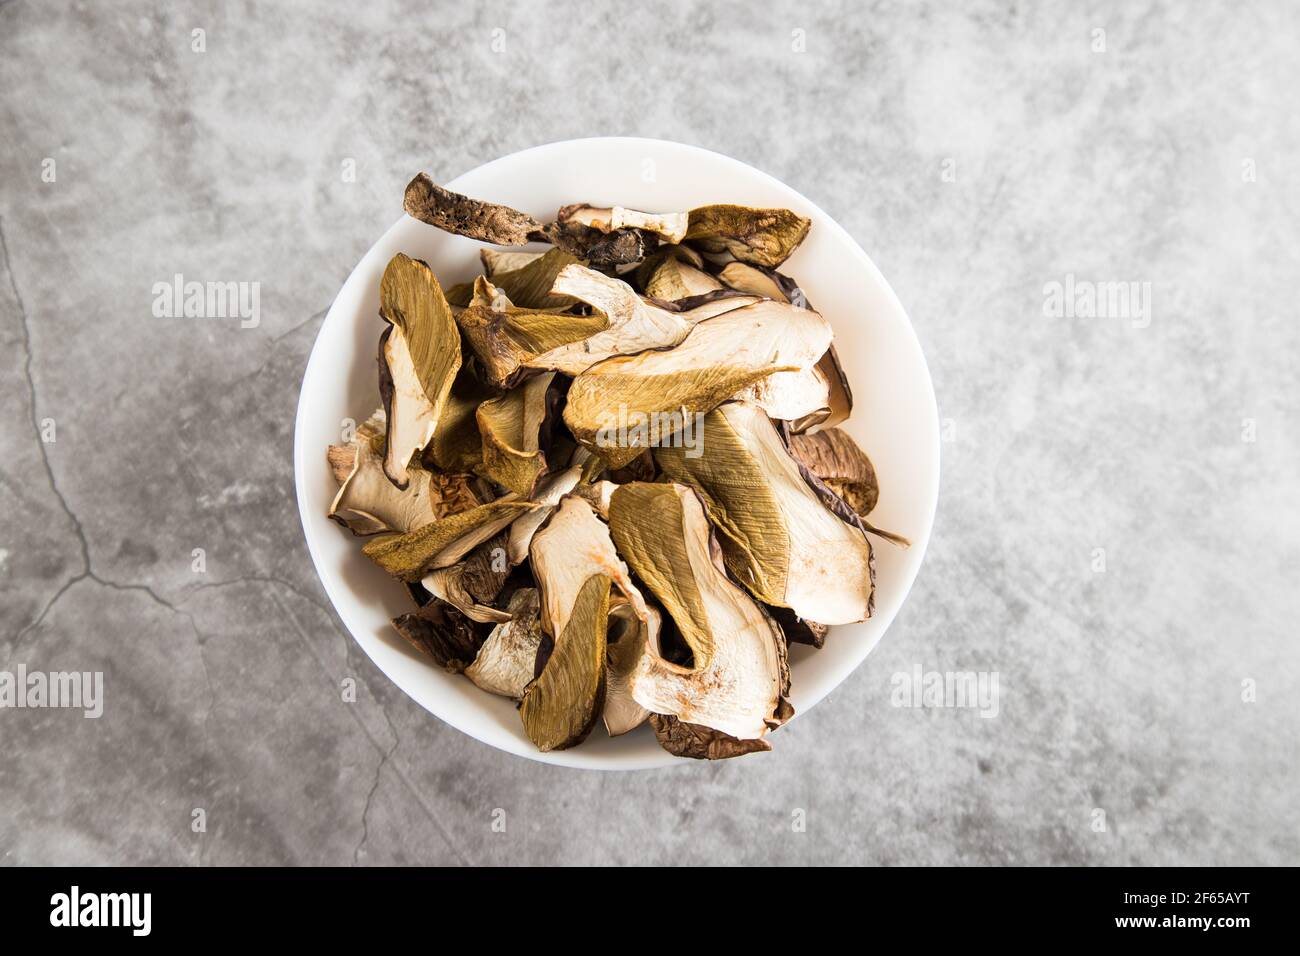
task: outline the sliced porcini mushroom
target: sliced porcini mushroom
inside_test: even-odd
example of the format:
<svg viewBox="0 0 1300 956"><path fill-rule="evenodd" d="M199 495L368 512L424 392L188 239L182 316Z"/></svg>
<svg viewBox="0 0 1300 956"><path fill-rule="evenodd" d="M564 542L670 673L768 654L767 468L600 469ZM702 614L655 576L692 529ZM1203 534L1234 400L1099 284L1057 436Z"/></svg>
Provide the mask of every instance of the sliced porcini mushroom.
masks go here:
<svg viewBox="0 0 1300 956"><path fill-rule="evenodd" d="M564 470L546 477L538 487L532 498L540 507L519 517L510 526L507 554L510 565L516 566L524 562L528 557L533 536L554 511L556 506L563 497L578 488L585 462L591 457L585 449L578 449L575 453L571 465Z"/></svg>
<svg viewBox="0 0 1300 956"><path fill-rule="evenodd" d="M619 551L673 621L694 657L689 667L668 661L648 647L630 678L633 699L655 714L665 714L744 740L760 738L792 714L785 695L789 687L784 638L775 623L742 589L730 581L715 553L709 522L695 493L685 486L666 483L630 483L617 489L611 498L610 529Z"/></svg>
<svg viewBox="0 0 1300 956"><path fill-rule="evenodd" d="M676 756L695 759L726 759L756 752L766 752L772 749L770 741L765 738L738 739L706 726L688 723L670 715L662 714L650 714L649 719L657 739L663 748Z"/></svg>
<svg viewBox="0 0 1300 956"><path fill-rule="evenodd" d="M673 301L706 294L723 289L723 284L703 270L687 263L675 256L668 256L660 263L645 283L646 295L662 300Z"/></svg>
<svg viewBox="0 0 1300 956"><path fill-rule="evenodd" d="M563 419L576 440L600 454L612 469L624 466L647 448L673 442L694 424L695 416L709 412L730 396L777 371L808 370L826 350L832 334L829 326L818 313L767 300L760 301L697 323L683 341L674 348L609 358L575 377L567 396Z"/></svg>
<svg viewBox="0 0 1300 956"><path fill-rule="evenodd" d="M464 560L448 567L434 570L421 579L421 585L433 596L452 605L471 620L480 623L498 623L510 620L510 614L490 605L500 592L509 574L510 568L506 554L506 534L502 533L478 547Z"/></svg>
<svg viewBox="0 0 1300 956"><path fill-rule="evenodd" d="M348 465L341 486L332 503L328 516L360 537L388 531L399 532L410 531L443 517L474 507L480 503L473 491L468 476L435 474L413 465L409 467L409 481L406 489L398 489L383 472L385 420L381 409L357 429L354 441L349 446L331 446L331 461Z"/></svg>
<svg viewBox="0 0 1300 956"><path fill-rule="evenodd" d="M823 428L828 428L839 424L848 419L853 407L852 392L846 375L840 362L835 346L832 344L818 362L817 369L828 383L830 414L819 423Z"/></svg>
<svg viewBox="0 0 1300 956"><path fill-rule="evenodd" d="M558 221L547 224L538 238L552 243L556 248L599 267L621 269L629 269L640 263L660 243L657 236L639 229L629 228L606 232L575 221Z"/></svg>
<svg viewBox="0 0 1300 956"><path fill-rule="evenodd" d="M489 278L498 273L509 272L520 269L542 258L543 252L500 251L483 247L480 251L480 258L485 273Z"/></svg>
<svg viewBox="0 0 1300 956"><path fill-rule="evenodd" d="M679 243L686 235L689 217L687 213L647 213L618 206L603 208L582 204L573 204L561 208L556 219L561 222L576 222L605 233L628 229L638 229L655 234L664 242Z"/></svg>
<svg viewBox="0 0 1300 956"><path fill-rule="evenodd" d="M489 382L497 387L512 388L531 370L525 365L555 349L586 340L608 328L609 323L603 314L582 315L521 308L513 305L497 308L472 304L456 317L468 344L478 359Z"/></svg>
<svg viewBox="0 0 1300 956"><path fill-rule="evenodd" d="M429 657L439 666L451 673L461 672L474 661L484 640L482 632L460 612L450 604L434 599L415 612L400 615L392 620L393 626L412 646Z"/></svg>
<svg viewBox="0 0 1300 956"><path fill-rule="evenodd" d="M554 647L539 676L528 685L520 705L520 713L525 730L531 740L543 752L568 748L581 742L590 732L604 704L606 688L606 645L611 579L597 572L585 580L579 589L563 628L554 639Z"/></svg>
<svg viewBox="0 0 1300 956"><path fill-rule="evenodd" d="M793 609L798 616L831 625L867 620L873 610L874 572L872 549L862 529L844 522L810 486L800 465L787 449L777 429L758 406L735 402L720 406L705 417L702 442L707 454L691 458L680 448L660 447L654 452L662 470L671 480L692 486L699 493L718 532L727 567L742 584L764 603Z"/></svg>
<svg viewBox="0 0 1300 956"><path fill-rule="evenodd" d="M828 428L811 434L796 434L791 437L789 445L791 454L805 465L858 514L865 517L873 510L878 500L879 491L874 468L869 458L846 432L838 428Z"/></svg>
<svg viewBox="0 0 1300 956"><path fill-rule="evenodd" d="M674 345L683 340L692 328L689 319L645 302L628 283L579 265L568 265L558 274L553 289L587 303L605 316L608 327L588 337L547 351L526 363L530 367L558 370L570 375L576 375L605 358Z"/></svg>
<svg viewBox="0 0 1300 956"><path fill-rule="evenodd" d="M724 204L701 207L691 210L685 240L712 254L728 254L740 261L775 268L786 260L805 238L811 226L811 221L787 209L750 207Z"/></svg>
<svg viewBox="0 0 1300 956"><path fill-rule="evenodd" d="M428 524L408 533L386 535L371 539L363 548L364 553L392 575L404 581L418 581L434 570L451 566L476 547L494 536L521 515L538 507L535 503L503 498Z"/></svg>
<svg viewBox="0 0 1300 956"><path fill-rule="evenodd" d="M546 396L554 377L553 372L526 380L522 385L480 405L477 411L478 428L482 438L482 471L492 481L523 498L530 498L538 481L547 469L546 457L540 446L540 434L547 410Z"/></svg>
<svg viewBox="0 0 1300 956"><path fill-rule="evenodd" d="M572 255L559 249L553 249L515 269L497 271L491 274L491 284L507 297L515 307L530 309L568 309L578 301L572 297L551 292L556 276L566 267L580 261ZM469 306L473 300L476 281L452 286L447 292L448 301L455 305Z"/></svg>
<svg viewBox="0 0 1300 956"><path fill-rule="evenodd" d="M549 521L531 540L530 554L534 576L541 590L543 629L554 638L564 630L580 587L593 574L605 575L611 579L640 620L646 617L646 606L641 593L631 579L627 566L616 551L608 526L598 517L586 501L569 494L563 499Z"/></svg>
<svg viewBox="0 0 1300 956"><path fill-rule="evenodd" d="M431 269L423 262L399 253L390 261L380 282L381 316L389 324L380 339L380 389L387 420L384 472L396 487L406 488L410 460L422 453L435 434L461 363L460 334L449 306Z"/></svg>
<svg viewBox="0 0 1300 956"><path fill-rule="evenodd" d="M647 617L643 620L638 618L629 602L625 602L611 608L607 636L607 686L602 718L609 736L620 736L636 728L650 717L650 712L634 699L631 690L631 678L648 645L653 652L658 652L658 634L661 623L661 616L656 608L646 605Z"/></svg>
<svg viewBox="0 0 1300 956"><path fill-rule="evenodd" d="M739 261L734 261L726 264L718 273L718 278L727 286L736 290L804 307L803 294L797 285L788 277L774 270Z"/></svg>
<svg viewBox="0 0 1300 956"><path fill-rule="evenodd" d="M507 619L495 626L479 651L473 663L465 668L465 674L480 688L491 693L517 700L523 697L528 684L534 679L534 668L541 636L539 593L536 588L521 588L511 595L507 610Z"/></svg>
<svg viewBox="0 0 1300 956"><path fill-rule="evenodd" d="M498 396L500 391L485 383L474 371L471 362L466 362L454 380L437 429L424 454L425 465L447 473L462 474L474 473L480 468L482 459L482 441L478 428L476 413L482 403Z"/></svg>
<svg viewBox="0 0 1300 956"><path fill-rule="evenodd" d="M526 244L532 235L541 232L543 224L531 216L508 207L470 198L436 185L427 174L421 172L412 179L405 189L404 208L408 215L445 231L492 244L509 246Z"/></svg>
<svg viewBox="0 0 1300 956"><path fill-rule="evenodd" d="M815 365L810 368L793 371L775 372L732 395L734 400L750 402L762 408L770 418L788 421L793 432L802 432L825 421L830 415L830 386L819 366Z"/></svg>

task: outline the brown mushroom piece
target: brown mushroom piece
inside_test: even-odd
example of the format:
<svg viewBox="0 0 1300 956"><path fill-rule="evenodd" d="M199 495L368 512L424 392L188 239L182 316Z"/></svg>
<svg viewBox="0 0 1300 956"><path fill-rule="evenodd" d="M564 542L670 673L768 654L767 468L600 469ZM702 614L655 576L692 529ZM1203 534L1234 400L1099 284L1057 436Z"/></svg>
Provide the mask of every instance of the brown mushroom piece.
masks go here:
<svg viewBox="0 0 1300 956"><path fill-rule="evenodd" d="M668 256L654 270L645 285L646 294L657 299L672 301L705 294L723 289L723 284L707 273L675 256Z"/></svg>
<svg viewBox="0 0 1300 956"><path fill-rule="evenodd" d="M648 645L631 677L631 696L647 710L713 729L741 741L761 738L793 714L786 697L789 676L784 639L774 621L739 587L732 583L721 564L705 512L694 492L682 485L663 483L630 483L617 489L611 498L610 529L619 551L671 618L694 657L689 666L670 662Z"/></svg>
<svg viewBox="0 0 1300 956"><path fill-rule="evenodd" d="M520 588L511 596L507 609L507 619L495 626L481 647L473 663L465 668L465 674L480 688L491 693L517 700L522 698L528 685L534 678L535 662L541 635L539 594L536 588Z"/></svg>
<svg viewBox="0 0 1300 956"><path fill-rule="evenodd" d="M439 666L451 673L460 673L474 661L484 640L482 632L460 612L449 604L436 599L429 602L415 612L400 615L392 620L395 629L415 648L432 659Z"/></svg>
<svg viewBox="0 0 1300 956"><path fill-rule="evenodd" d="M684 449L661 447L654 452L661 469L671 479L697 489L717 530L728 569L749 591L766 604L791 608L798 616L828 625L864 621L873 613L874 567L871 545L861 528L852 526L833 513L812 488L775 427L759 407L735 401L721 406L705 416L702 442L708 454L689 458Z"/></svg>
<svg viewBox="0 0 1300 956"><path fill-rule="evenodd" d="M568 309L577 303L575 298L551 292L557 275L566 267L580 261L572 255L556 248L514 268L493 271L490 276L492 286L499 290L518 308L539 310ZM447 300L454 305L468 306L473 302L476 280L454 286L447 290Z"/></svg>
<svg viewBox="0 0 1300 956"><path fill-rule="evenodd" d="M482 473L497 484L522 498L531 497L534 489L547 468L545 455L540 446L541 429L547 413L547 392L554 378L553 372L526 380L522 385L480 405L476 414L479 429L482 439Z"/></svg>
<svg viewBox="0 0 1300 956"><path fill-rule="evenodd" d="M388 263L380 284L380 315L388 324L380 340L379 359L380 387L386 418L384 473L399 488L407 487L411 459L421 455L436 433L461 363L460 334L437 280L427 264L399 253Z"/></svg>
<svg viewBox="0 0 1300 956"><path fill-rule="evenodd" d="M730 255L740 261L770 267L780 266L802 242L810 229L811 221L787 209L777 208L755 208L737 205L717 204L692 209L689 214L689 226L684 240L712 255Z"/></svg>
<svg viewBox="0 0 1300 956"><path fill-rule="evenodd" d="M651 446L669 444L694 422L695 415L707 413L740 390L776 372L809 369L826 350L831 338L831 328L818 313L767 300L760 301L697 323L677 347L611 358L592 366L573 380L562 417L576 440L604 457L610 468L621 468Z"/></svg>
<svg viewBox="0 0 1300 956"><path fill-rule="evenodd" d="M581 315L551 310L526 309L498 300L494 305L476 304L477 298L456 317L467 342L482 366L485 378L495 387L514 388L531 370L525 366L538 357L568 344L586 340L608 328L610 324L603 314Z"/></svg>
<svg viewBox="0 0 1300 956"><path fill-rule="evenodd" d="M627 229L636 229L654 234L664 241L670 243L680 243L685 236L688 226L688 213L647 213L618 206L604 208L581 204L572 204L561 208L556 218L560 222L576 222L604 233L609 233Z"/></svg>
<svg viewBox="0 0 1300 956"><path fill-rule="evenodd" d="M879 491L874 468L869 458L846 432L838 428L828 428L811 434L798 434L791 436L789 446L792 455L806 466L858 514L865 517L873 510L878 500Z"/></svg>
<svg viewBox="0 0 1300 956"><path fill-rule="evenodd" d="M506 555L506 532L501 533L474 549L466 559L448 567L433 570L421 580L421 585L433 596L452 605L472 621L479 623L501 623L510 619L510 613L490 605L500 592L511 570Z"/></svg>
<svg viewBox="0 0 1300 956"><path fill-rule="evenodd" d="M446 475L409 465L410 480L405 490L395 487L383 472L385 419L381 408L357 429L353 442L346 446L330 446L329 459L341 484L327 515L360 537L389 531L406 532L438 519L476 506L480 503L466 474Z"/></svg>
<svg viewBox="0 0 1300 956"><path fill-rule="evenodd" d="M578 590L563 626L554 639L554 648L540 674L525 690L519 711L526 733L542 752L569 748L581 742L591 731L603 707L606 691L606 633L608 625L611 578L596 572L586 579Z"/></svg>
<svg viewBox="0 0 1300 956"><path fill-rule="evenodd" d="M508 207L470 198L435 184L427 174L421 172L414 177L406 187L404 198L405 212L414 218L448 232L497 245L523 245L530 241L530 237L543 229L543 224L531 216Z"/></svg>
<svg viewBox="0 0 1300 956"><path fill-rule="evenodd" d="M452 566L472 550L504 529L519 516L538 507L535 503L512 499L508 496L434 522L403 534L389 534L371 539L362 549L364 553L392 575L404 581L418 581L432 571Z"/></svg>

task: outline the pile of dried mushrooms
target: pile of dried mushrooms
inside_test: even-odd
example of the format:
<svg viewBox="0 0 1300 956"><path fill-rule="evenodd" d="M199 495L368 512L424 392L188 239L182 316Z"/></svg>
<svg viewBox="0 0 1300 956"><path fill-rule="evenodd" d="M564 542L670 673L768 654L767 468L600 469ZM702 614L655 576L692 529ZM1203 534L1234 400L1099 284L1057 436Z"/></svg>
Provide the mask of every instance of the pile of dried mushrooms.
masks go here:
<svg viewBox="0 0 1300 956"><path fill-rule="evenodd" d="M879 492L871 462L839 425L853 404L826 322L792 279L777 270L809 233L810 221L789 210L714 205L666 215L575 203L545 224L517 210L451 193L420 173L406 188L405 210L425 224L506 249L482 248L483 276L445 290L427 263L398 253L382 275L378 361L380 406L348 443L329 447L328 462L340 484L329 516L365 540L364 553L407 586L415 608L392 621L398 632L436 664L516 702L526 735L543 751L575 747L602 721L609 735L621 735L648 721L663 747L678 756L715 759L770 749L767 734L790 718L788 642L822 645L829 626L868 619L873 609L874 565L869 533L906 544L867 523Z"/></svg>

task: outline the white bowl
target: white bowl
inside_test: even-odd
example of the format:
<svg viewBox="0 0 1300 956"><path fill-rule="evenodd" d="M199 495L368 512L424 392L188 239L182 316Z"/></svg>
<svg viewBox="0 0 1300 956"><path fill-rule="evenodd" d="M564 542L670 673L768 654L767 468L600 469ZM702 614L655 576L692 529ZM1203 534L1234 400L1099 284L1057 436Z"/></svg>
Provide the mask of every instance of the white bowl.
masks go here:
<svg viewBox="0 0 1300 956"><path fill-rule="evenodd" d="M863 661L895 617L919 569L928 542L937 501L939 462L937 409L929 372L906 313L881 273L843 228L803 196L769 176L727 156L679 143L633 138L593 138L542 145L495 160L445 184L464 194L522 209L546 221L564 204L580 201L600 206L619 205L650 211L678 211L718 202L791 209L812 219L811 234L781 269L795 279L834 328L838 351L854 393L855 410L845 427L874 460L881 496L871 522L909 537L910 550L875 541L877 588L874 618L864 623L832 628L824 648L792 647L792 701L797 715L807 712ZM514 704L426 663L391 627L389 619L413 607L404 589L361 554L361 542L325 517L337 486L326 464L325 447L339 441L344 419L363 420L378 406L376 348L383 321L378 317L380 277L390 257L399 252L428 261L445 287L479 273L479 244L403 216L376 242L347 279L324 320L304 375L296 422L294 458L298 499L306 540L322 584L345 626L381 671L428 711L474 738L520 756L570 767L629 770L658 767L681 761L661 750L648 727L610 739L599 725L582 745L570 750L541 754L525 735Z"/></svg>

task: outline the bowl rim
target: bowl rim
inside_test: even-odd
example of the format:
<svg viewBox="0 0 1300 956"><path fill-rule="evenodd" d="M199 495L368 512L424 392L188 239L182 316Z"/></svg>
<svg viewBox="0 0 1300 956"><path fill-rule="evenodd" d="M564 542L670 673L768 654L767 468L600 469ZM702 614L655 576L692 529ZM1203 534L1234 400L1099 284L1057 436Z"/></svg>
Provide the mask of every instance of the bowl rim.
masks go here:
<svg viewBox="0 0 1300 956"><path fill-rule="evenodd" d="M910 561L894 603L872 619L878 631L857 656L812 696L803 700L795 718L809 711L862 664L886 633L914 586L932 535L937 511L941 464L937 401L931 373L911 318L887 279L850 233L818 205L787 184L741 160L707 148L671 140L630 136L594 136L552 141L505 154L466 171L445 183L447 189L458 190L460 181L507 163L519 162L526 156L584 145L619 145L651 150L672 150L703 155L738 167L770 188L794 197L810 211L819 231L833 233L906 322L907 339L924 377L927 419L933 424L931 451L933 462L926 487L914 490L925 499L920 533L914 533L911 546L916 558ZM293 459L295 491L304 538L319 582L348 635L384 676L429 713L475 740L516 756L552 765L611 771L650 769L709 761L691 761L662 751L653 759L580 759L578 750L541 753L483 736L456 716L440 712L405 685L372 652L336 596L335 589L341 587L338 572L327 573L313 533L314 510L310 510L304 472L308 466L305 438L309 416L306 385L323 362L322 335L349 288L366 280L360 271L377 247L408 218L404 213L369 246L337 291L319 327L300 381L295 419Z"/></svg>

